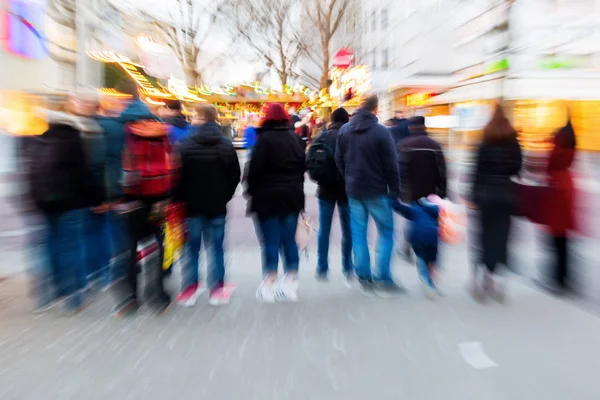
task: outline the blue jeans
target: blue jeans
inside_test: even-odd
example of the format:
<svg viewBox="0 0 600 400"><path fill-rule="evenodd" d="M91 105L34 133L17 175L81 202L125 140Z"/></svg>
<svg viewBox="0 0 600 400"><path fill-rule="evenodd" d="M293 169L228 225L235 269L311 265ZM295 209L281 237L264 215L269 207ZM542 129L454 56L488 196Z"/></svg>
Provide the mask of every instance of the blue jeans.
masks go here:
<svg viewBox="0 0 600 400"><path fill-rule="evenodd" d="M394 243L394 227L393 212L389 200L386 196L380 196L378 197L361 199L353 198L349 198L352 239L354 258L356 269L356 273L359 279L366 280L372 279L370 256L368 245L367 230L369 215L374 219L379 234L377 249L377 264L379 275L378 279L384 282L392 281L390 269L391 259Z"/></svg>
<svg viewBox="0 0 600 400"><path fill-rule="evenodd" d="M224 259L224 249L223 245L225 233L225 228L226 216L211 219L200 217L186 218L186 227L188 236L185 248L187 258L182 270L182 288L184 290L191 285L198 284L200 279L199 274L199 255L203 237L205 241L205 249L210 250L211 257L208 263L208 287L212 289L224 283L225 268Z"/></svg>
<svg viewBox="0 0 600 400"><path fill-rule="evenodd" d="M328 258L332 220L336 203L324 200L319 200L319 222L318 245L318 273L327 273L329 265ZM344 273L348 273L353 270L352 259L352 243L350 221L350 210L348 204L342 204L338 203L338 211L342 233L342 264Z"/></svg>
<svg viewBox="0 0 600 400"><path fill-rule="evenodd" d="M417 266L419 273L420 277L429 287L433 287L435 286L430 273L428 262L421 258L417 257Z"/></svg>
<svg viewBox="0 0 600 400"><path fill-rule="evenodd" d="M58 214L47 215L48 233L46 243L57 297L69 297L69 305L75 307L80 306L83 300L82 293L86 285L84 259L84 231L85 209L80 209Z"/></svg>
<svg viewBox="0 0 600 400"><path fill-rule="evenodd" d="M95 213L90 210L85 210L85 223L84 227L85 231L84 237L85 245L85 255L86 279L92 282L99 281L104 284L108 282L109 265L111 256L108 220L108 216L104 213L100 214Z"/></svg>
<svg viewBox="0 0 600 400"><path fill-rule="evenodd" d="M279 251L282 250L285 261L284 268L284 272L297 272L299 268L299 254L295 236L297 227L299 214L295 213L286 216L278 217L258 218L257 233L261 240L261 244L263 256L263 275L277 273L279 260Z"/></svg>

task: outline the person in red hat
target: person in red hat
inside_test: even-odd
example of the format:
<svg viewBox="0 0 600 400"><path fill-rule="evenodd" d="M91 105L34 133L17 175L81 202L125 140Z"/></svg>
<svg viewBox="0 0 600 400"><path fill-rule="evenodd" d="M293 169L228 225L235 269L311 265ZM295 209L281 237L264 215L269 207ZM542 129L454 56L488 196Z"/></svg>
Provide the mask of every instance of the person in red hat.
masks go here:
<svg viewBox="0 0 600 400"><path fill-rule="evenodd" d="M299 265L299 253L295 238L299 214L304 208L305 197L304 190L305 155L301 139L292 130L290 117L282 105L277 103L268 103L264 110L264 114L250 161L246 180L247 186L246 194L249 199L249 211L256 219L257 236L260 238L263 256L263 271L264 279L257 292L257 299L267 302L273 302L277 300L297 301L297 276ZM283 252L285 277L278 282L278 265L280 248Z"/></svg>

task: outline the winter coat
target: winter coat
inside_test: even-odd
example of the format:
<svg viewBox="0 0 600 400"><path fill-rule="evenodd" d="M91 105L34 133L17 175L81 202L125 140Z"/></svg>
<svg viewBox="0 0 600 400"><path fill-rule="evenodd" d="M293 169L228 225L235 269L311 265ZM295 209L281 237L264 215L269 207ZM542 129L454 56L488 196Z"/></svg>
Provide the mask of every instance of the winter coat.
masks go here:
<svg viewBox="0 0 600 400"><path fill-rule="evenodd" d="M49 127L32 145L32 161L29 167L30 186L38 185L37 179L51 180L55 183L48 187L60 187L62 195L67 195L56 200L39 205L45 213L61 213L77 209L97 206L101 204L104 199L101 180L103 170L101 161L102 157L94 154L95 149L102 151L102 135L100 126L92 119L84 118L61 112L38 110L44 114L48 121ZM31 187L29 193L36 197L36 187ZM52 166L46 165L49 159L55 159Z"/></svg>
<svg viewBox="0 0 600 400"><path fill-rule="evenodd" d="M408 237L410 243L414 250L417 257L429 262L435 262L437 259L437 253L439 241L439 230L438 226L439 206L429 202L425 199L421 199L409 205L396 201L392 202L392 207L405 218L411 221Z"/></svg>
<svg viewBox="0 0 600 400"><path fill-rule="evenodd" d="M248 167L246 195L250 197L249 211L256 214L260 217L268 217L283 216L294 213L298 213L304 209L304 189L305 155L301 139L291 131L291 127L287 124L266 123L259 132Z"/></svg>
<svg viewBox="0 0 600 400"><path fill-rule="evenodd" d="M552 235L562 237L566 236L570 230L577 229L575 215L576 192L571 170L570 169L574 161L576 150L575 136L570 121L565 127L558 131L554 138L554 146L549 157L547 170L549 187L549 193L545 207L545 216L544 221L547 225Z"/></svg>
<svg viewBox="0 0 600 400"><path fill-rule="evenodd" d="M106 140L106 177L109 199L115 200L123 197L122 182L123 171L122 166L122 154L125 147L125 124L140 120L160 120L150 110L147 105L140 100L135 100L126 108L120 116L115 118L107 117L99 117L98 122L103 128Z"/></svg>
<svg viewBox="0 0 600 400"><path fill-rule="evenodd" d="M181 157L181 172L179 184L175 193L175 198L185 204L186 215L192 217L199 216L209 218L213 218L227 215L227 203L231 200L240 181L241 172L237 154L232 143L223 136L219 125L212 121L201 126L191 126L190 135L182 144L180 149Z"/></svg>
<svg viewBox="0 0 600 400"><path fill-rule="evenodd" d="M244 149L252 149L256 141L257 131L258 130L254 127L251 126L244 128L242 136Z"/></svg>
<svg viewBox="0 0 600 400"><path fill-rule="evenodd" d="M403 118L404 119L400 119L394 118L391 120L393 125L389 129L391 133L393 138L396 145L402 140L408 138L410 134L408 126L408 120Z"/></svg>
<svg viewBox="0 0 600 400"><path fill-rule="evenodd" d="M511 177L518 175L522 165L522 155L520 146L516 138L508 142L495 144L491 143L483 143L478 147L476 167L474 178L474 184L471 197L473 202L481 208L485 205L493 206L498 205L506 206L512 209L516 206L516 189Z"/></svg>
<svg viewBox="0 0 600 400"><path fill-rule="evenodd" d="M184 115L179 115L163 120L167 125L169 129L169 137L172 143L177 144L183 143L190 134L190 126L186 119Z"/></svg>
<svg viewBox="0 0 600 400"><path fill-rule="evenodd" d="M439 143L427 135L426 131L414 133L409 137L403 140L398 144L401 194L401 198L407 202L414 202L421 198L434 194L444 198L447 196L447 187L446 164L443 152Z"/></svg>
<svg viewBox="0 0 600 400"><path fill-rule="evenodd" d="M319 185L318 190L318 197L319 199L331 202L336 202L342 204L346 204L348 200L346 193L345 184L342 176L336 168L335 174L337 175L337 181L329 185ZM326 140L334 156L336 147L339 130L343 125L342 123L333 123L329 126L329 130L321 133L315 141Z"/></svg>
<svg viewBox="0 0 600 400"><path fill-rule="evenodd" d="M366 198L386 195L390 193L397 195L399 191L399 181L398 158L392 137L388 129L377 122L377 117L372 113L363 109L358 109L354 114L350 121L339 130L336 149L336 164L345 181L346 191L349 197Z"/></svg>

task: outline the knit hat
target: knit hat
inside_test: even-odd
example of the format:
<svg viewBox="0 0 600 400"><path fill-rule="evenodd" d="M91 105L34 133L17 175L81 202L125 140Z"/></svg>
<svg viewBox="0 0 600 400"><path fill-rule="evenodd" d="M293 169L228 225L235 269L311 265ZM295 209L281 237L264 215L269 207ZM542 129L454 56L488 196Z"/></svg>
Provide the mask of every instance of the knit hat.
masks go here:
<svg viewBox="0 0 600 400"><path fill-rule="evenodd" d="M268 122L282 123L286 123L291 126L291 121L290 117L288 113L283 106L279 103L267 103L264 108L263 111L264 116L261 122L261 126Z"/></svg>
<svg viewBox="0 0 600 400"><path fill-rule="evenodd" d="M337 108L331 115L331 122L334 123L347 123L349 120L349 115L347 111L343 108Z"/></svg>

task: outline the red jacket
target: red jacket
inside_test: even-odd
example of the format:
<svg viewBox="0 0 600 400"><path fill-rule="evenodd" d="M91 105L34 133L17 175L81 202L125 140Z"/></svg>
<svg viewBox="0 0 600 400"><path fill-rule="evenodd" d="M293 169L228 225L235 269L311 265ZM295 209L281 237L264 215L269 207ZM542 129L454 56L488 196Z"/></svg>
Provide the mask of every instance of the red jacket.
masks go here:
<svg viewBox="0 0 600 400"><path fill-rule="evenodd" d="M547 170L550 188L545 221L552 235L557 236L564 236L568 234L568 231L576 229L575 209L576 191L572 175L570 168L573 163L575 156L575 137L570 122L555 135L554 142L554 147L549 157Z"/></svg>

